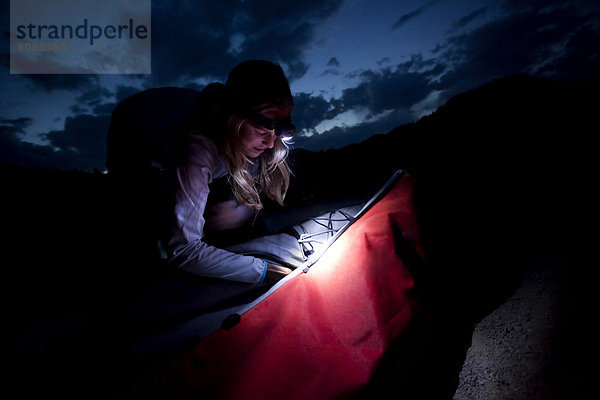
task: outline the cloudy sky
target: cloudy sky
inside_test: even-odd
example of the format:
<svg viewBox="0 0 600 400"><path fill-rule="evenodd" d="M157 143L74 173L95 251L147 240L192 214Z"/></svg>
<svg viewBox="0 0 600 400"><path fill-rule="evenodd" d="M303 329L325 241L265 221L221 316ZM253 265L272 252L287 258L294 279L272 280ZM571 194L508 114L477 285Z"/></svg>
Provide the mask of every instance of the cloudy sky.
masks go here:
<svg viewBox="0 0 600 400"><path fill-rule="evenodd" d="M351 0L293 1L211 0L186 1L170 0L152 0L151 40L152 44L151 75L52 74L9 74L10 0L2 0L3 47L0 55L0 164L31 165L61 169L104 170L105 140L111 112L117 102L133 93L150 87L179 86L201 89L206 83L225 80L229 70L243 60L260 58L280 63L288 75L296 102L294 120L300 132L294 146L315 150L339 147L381 133L430 113L454 95L500 77L521 73L573 81L598 81L600 68L600 7L596 1L475 0L433 1Z"/></svg>

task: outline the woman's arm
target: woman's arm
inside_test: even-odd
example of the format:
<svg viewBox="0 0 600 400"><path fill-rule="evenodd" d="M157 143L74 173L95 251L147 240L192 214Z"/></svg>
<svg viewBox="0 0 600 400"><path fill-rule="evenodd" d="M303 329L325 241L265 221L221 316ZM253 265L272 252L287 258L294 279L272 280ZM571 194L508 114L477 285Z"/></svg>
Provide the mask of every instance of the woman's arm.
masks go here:
<svg viewBox="0 0 600 400"><path fill-rule="evenodd" d="M191 137L186 164L177 170L178 185L175 202L175 221L174 228L169 241L169 263L185 271L202 276L254 283L259 282L264 279L266 266L263 260L253 257L240 255L206 244L202 239L205 222L204 213L209 192L209 184L212 180L215 171L219 171L221 161L215 145L211 140L199 135Z"/></svg>
<svg viewBox="0 0 600 400"><path fill-rule="evenodd" d="M275 281L279 280L283 278L287 275L292 272L292 269L278 265L273 264L271 263L267 263L266 279L270 280Z"/></svg>

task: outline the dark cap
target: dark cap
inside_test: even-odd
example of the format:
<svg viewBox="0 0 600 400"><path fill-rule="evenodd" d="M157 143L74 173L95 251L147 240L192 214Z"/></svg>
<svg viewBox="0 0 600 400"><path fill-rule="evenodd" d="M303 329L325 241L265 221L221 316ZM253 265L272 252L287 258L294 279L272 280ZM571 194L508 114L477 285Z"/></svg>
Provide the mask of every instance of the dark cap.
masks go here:
<svg viewBox="0 0 600 400"><path fill-rule="evenodd" d="M230 71L228 78L225 85L231 102L237 106L250 107L255 107L263 103L283 101L292 99L289 83L282 68L278 65L268 61L262 60L249 60L238 65Z"/></svg>

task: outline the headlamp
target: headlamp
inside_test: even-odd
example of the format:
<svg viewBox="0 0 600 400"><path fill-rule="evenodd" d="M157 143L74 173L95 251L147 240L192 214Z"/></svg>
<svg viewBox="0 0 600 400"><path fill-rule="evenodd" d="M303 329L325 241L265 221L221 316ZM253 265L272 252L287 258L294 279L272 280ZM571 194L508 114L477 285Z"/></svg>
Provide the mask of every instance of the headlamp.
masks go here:
<svg viewBox="0 0 600 400"><path fill-rule="evenodd" d="M240 116L247 118L256 124L268 130L275 132L276 136L282 139L289 139L293 137L296 131L296 127L291 121L291 116L283 119L270 119L255 111L247 109L239 112Z"/></svg>

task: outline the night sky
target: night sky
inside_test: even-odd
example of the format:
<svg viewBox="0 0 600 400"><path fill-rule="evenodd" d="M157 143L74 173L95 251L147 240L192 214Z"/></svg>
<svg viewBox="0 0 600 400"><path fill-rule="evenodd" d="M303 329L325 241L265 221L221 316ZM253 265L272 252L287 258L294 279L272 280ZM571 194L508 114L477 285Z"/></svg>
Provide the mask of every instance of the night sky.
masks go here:
<svg viewBox="0 0 600 400"><path fill-rule="evenodd" d="M0 164L83 170L104 169L107 130L112 110L118 101L147 87L178 86L200 89L209 82L224 81L230 68L247 59L267 59L281 64L289 78L296 103L294 119L299 131L294 147L321 150L361 141L373 134L384 133L399 125L410 122L430 113L454 95L479 86L496 78L522 73L568 81L598 81L600 73L600 4L596 1L471 0L441 1L300 0L288 1L253 1L233 0L187 1L152 1L152 75L9 75L9 0L2 0L3 39L5 43L0 60Z"/></svg>

